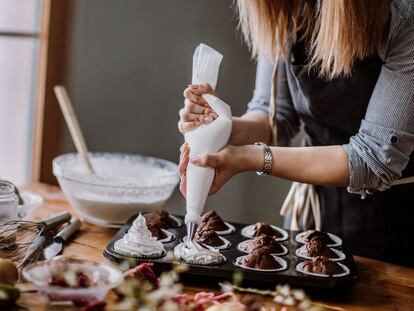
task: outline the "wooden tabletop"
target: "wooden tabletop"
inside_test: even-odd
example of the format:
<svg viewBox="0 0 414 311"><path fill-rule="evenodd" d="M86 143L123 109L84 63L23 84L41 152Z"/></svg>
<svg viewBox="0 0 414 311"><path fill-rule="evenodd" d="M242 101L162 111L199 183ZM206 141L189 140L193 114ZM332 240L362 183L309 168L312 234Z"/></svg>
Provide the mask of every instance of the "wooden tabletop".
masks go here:
<svg viewBox="0 0 414 311"><path fill-rule="evenodd" d="M352 288L335 292L326 293L321 290L309 293L312 299L329 310L414 310L414 269L390 264L375 260L355 256L360 281ZM117 230L98 227L87 223L83 223L80 231L71 242L64 247L64 254L79 256L97 261L106 261L102 254L105 247ZM30 217L34 219L40 219L63 210L67 210L76 215L75 211L70 207L61 191L56 187L43 184L31 184L26 189L40 194L45 200L44 204L32 212ZM72 307L46 305L38 293L23 293L18 303L30 310L72 310ZM205 288L201 283L196 286L185 286L185 292L213 291L219 288ZM22 285L23 291L30 289L30 285Z"/></svg>

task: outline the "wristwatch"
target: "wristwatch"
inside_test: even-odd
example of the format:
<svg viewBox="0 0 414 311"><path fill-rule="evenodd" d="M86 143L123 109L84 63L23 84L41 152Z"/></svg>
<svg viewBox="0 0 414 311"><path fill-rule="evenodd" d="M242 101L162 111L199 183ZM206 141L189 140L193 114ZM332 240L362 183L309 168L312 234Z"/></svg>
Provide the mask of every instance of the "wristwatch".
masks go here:
<svg viewBox="0 0 414 311"><path fill-rule="evenodd" d="M271 172L273 157L270 149L269 146L262 142L255 142L255 145L260 146L262 147L264 154L264 162L262 171L258 171L256 172L259 176L264 175L270 174Z"/></svg>

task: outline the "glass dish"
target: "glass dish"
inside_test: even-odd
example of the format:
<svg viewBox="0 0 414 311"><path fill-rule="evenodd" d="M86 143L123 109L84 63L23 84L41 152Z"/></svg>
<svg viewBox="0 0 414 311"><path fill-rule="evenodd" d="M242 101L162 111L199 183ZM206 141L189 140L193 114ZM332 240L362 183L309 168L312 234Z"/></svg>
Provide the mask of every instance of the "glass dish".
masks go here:
<svg viewBox="0 0 414 311"><path fill-rule="evenodd" d="M125 223L130 217L140 212L145 213L161 208L172 193L179 181L177 164L158 158L137 155L110 153L90 153L90 159L97 174L90 174L76 152L59 156L53 160L53 171L62 189L72 206L77 209L82 219L97 225L109 227L118 227Z"/></svg>
<svg viewBox="0 0 414 311"><path fill-rule="evenodd" d="M34 284L37 288L39 292L46 300L53 301L71 301L75 303L90 303L104 300L106 295L109 290L119 285L123 281L123 276L122 272L115 268L92 261L74 258L60 256L51 260L38 262L29 265L24 268L22 272L23 277L28 281ZM67 287L48 284L53 276L60 275L68 271L79 271L87 276L90 282L90 286L86 287Z"/></svg>
<svg viewBox="0 0 414 311"><path fill-rule="evenodd" d="M22 198L24 203L20 205L21 204L18 205L17 210L17 217L20 219L24 219L30 214L33 209L39 206L43 203L43 198L39 195L35 193L26 191L20 192L20 194Z"/></svg>

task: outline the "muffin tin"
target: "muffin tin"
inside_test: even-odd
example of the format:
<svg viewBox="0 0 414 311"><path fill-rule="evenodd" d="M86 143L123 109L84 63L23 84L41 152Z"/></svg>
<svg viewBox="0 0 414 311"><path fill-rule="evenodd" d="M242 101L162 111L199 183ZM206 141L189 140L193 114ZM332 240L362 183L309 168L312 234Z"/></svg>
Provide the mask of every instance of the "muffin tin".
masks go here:
<svg viewBox="0 0 414 311"><path fill-rule="evenodd" d="M341 251L346 257L337 263L346 267L349 272L345 275L332 277L326 276L319 276L302 273L296 270L297 265L304 261L304 259L296 256L296 250L303 245L294 239L299 232L292 231L288 232L288 239L280 243L288 249L288 254L276 256L284 260L287 266L280 271L261 271L243 268L238 265L240 257L247 254L238 249L238 244L248 239L240 233L248 224L230 223L236 229L233 233L226 235L222 235L232 244L229 249L219 251L227 258L225 263L219 265L209 266L196 265L188 264L189 269L183 273L182 278L184 281L189 280L206 283L227 281L231 281L235 271L243 271L243 286L250 286L273 289L276 284L281 283L304 287L336 288L353 286L358 280L354 259L344 243L340 246L334 247L334 249ZM126 260L137 263L144 262L155 262L154 269L158 272L171 269L171 265L181 261L174 259L170 252L173 252L175 246L179 244L182 239L186 234L186 227L182 225L180 227L168 230L174 234L175 238L172 242L164 243L165 248L168 254L164 257L155 259L142 259L121 255L114 251L114 243L121 238L126 233L137 216L133 216L128 221L115 235L106 248L103 254L106 259L118 264Z"/></svg>

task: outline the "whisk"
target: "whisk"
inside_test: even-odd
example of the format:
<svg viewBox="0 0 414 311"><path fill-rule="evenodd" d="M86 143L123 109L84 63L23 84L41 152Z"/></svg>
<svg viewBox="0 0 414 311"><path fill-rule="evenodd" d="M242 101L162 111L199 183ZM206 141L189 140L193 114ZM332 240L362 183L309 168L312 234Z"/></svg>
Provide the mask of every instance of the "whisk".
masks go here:
<svg viewBox="0 0 414 311"><path fill-rule="evenodd" d="M47 238L56 227L64 223L69 222L71 218L71 214L67 212L62 212L38 222L34 221L18 220L9 221L0 225L0 258L6 258L16 262L27 262L30 256L31 256L45 244Z"/></svg>

